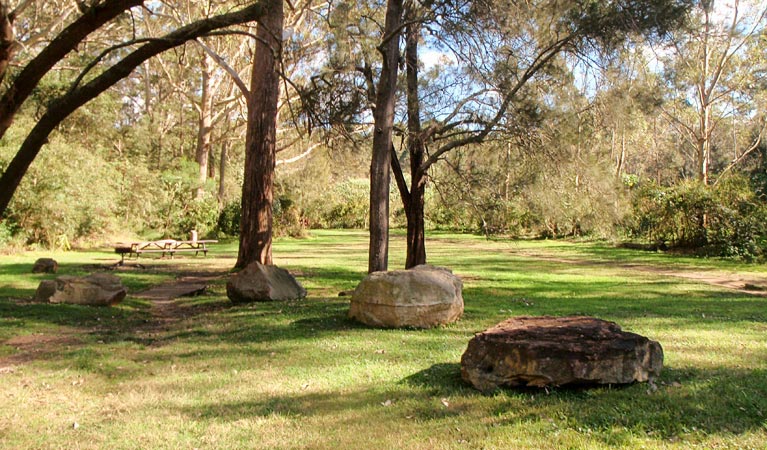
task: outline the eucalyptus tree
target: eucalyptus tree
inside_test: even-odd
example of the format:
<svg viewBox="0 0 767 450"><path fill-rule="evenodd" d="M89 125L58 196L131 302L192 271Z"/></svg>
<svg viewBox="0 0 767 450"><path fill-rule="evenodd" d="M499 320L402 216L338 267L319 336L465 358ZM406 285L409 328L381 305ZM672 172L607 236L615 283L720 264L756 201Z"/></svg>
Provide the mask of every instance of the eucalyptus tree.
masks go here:
<svg viewBox="0 0 767 450"><path fill-rule="evenodd" d="M240 9L197 20L170 30L165 30L161 36L128 37L121 35L119 41L92 42L87 55L92 58L90 63L70 84L67 91L56 96L44 110L0 178L0 216L5 211L15 191L27 170L45 143L50 133L73 112L131 74L134 69L156 55L190 41L225 28L257 20L263 15L263 2L256 2ZM12 124L16 113L43 77L59 64L90 35L99 30L109 31L108 25L125 18L122 14L144 3L140 0L104 0L78 3L83 12L54 35L49 37L49 42L16 73L11 74L11 78L0 97L0 138ZM97 66L109 66L94 74Z"/></svg>
<svg viewBox="0 0 767 450"><path fill-rule="evenodd" d="M669 44L659 53L664 64L668 101L664 108L664 114L683 139L685 152L694 166L693 175L701 183L708 184L711 178L711 165L716 159L725 160L723 171L727 171L757 148L764 135L767 124L764 111L759 109L754 99L759 93L756 88L767 67L762 39L767 27L767 2L760 0L731 0L723 1L703 0L695 3L688 26L675 31ZM715 139L728 120L744 120L744 128L757 130L749 137L715 145ZM731 149L726 156L713 154L716 147Z"/></svg>

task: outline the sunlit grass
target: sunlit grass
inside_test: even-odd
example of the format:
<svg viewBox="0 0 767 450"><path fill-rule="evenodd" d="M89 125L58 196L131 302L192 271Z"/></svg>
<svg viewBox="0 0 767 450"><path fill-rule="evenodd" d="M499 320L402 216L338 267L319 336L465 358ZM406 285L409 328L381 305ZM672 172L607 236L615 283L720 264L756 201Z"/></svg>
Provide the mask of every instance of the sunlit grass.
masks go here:
<svg viewBox="0 0 767 450"><path fill-rule="evenodd" d="M375 330L347 320L348 298L337 293L353 289L367 271L366 234L361 231L316 231L306 240L279 240L275 245L275 262L295 273L309 291L307 300L232 307L226 298L224 278L213 282L204 296L178 300L188 316L164 328L148 327L149 303L131 296L120 306L110 309L24 303L45 276L28 273L39 253L0 257L0 342L34 333L46 336L62 334L73 338L47 348L0 374L0 448L547 448L764 448L767 444L767 300L682 278L629 270L619 264L639 262L665 268L707 269L737 275L743 267L732 263L613 249L601 245L550 241L491 241L479 236L435 234L427 246L431 263L450 267L464 278L465 316L459 323L431 330ZM624 327L662 342L667 365L654 391L647 384L579 390L504 390L485 397L460 381L460 357L473 334L512 315L586 314L616 321ZM237 243L220 243L207 258L141 259L146 269L116 272L134 292L175 277L177 270L224 273L233 266ZM81 274L89 271L82 266L117 261L107 252L57 253L62 273ZM404 243L401 232L394 232L390 267L403 265ZM0 358L17 356L31 348L0 344ZM747 266L749 273L765 272L762 266Z"/></svg>

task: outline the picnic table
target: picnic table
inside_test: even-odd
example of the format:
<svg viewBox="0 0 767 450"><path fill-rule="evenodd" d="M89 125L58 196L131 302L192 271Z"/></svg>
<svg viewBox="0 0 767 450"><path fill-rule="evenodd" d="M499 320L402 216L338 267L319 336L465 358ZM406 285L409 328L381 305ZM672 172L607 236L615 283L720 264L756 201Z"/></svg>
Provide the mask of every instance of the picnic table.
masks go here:
<svg viewBox="0 0 767 450"><path fill-rule="evenodd" d="M201 251L206 257L208 250L208 244L217 243L217 240L185 240L163 239L165 240L135 242L124 244L118 244L115 248L115 252L121 255L121 262L123 262L126 254L130 257L135 255L137 260L142 253L161 253L163 258L168 254L172 259L176 253L183 252L194 252L196 257Z"/></svg>

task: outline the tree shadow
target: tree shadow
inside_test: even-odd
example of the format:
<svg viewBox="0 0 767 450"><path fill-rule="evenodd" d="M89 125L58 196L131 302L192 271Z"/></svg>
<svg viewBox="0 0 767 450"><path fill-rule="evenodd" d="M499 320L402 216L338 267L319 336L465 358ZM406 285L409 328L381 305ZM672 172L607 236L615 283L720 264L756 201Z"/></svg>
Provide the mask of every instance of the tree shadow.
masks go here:
<svg viewBox="0 0 767 450"><path fill-rule="evenodd" d="M450 396L459 394L464 395L471 393L472 389L461 379L461 367L459 363L437 363L428 368L415 373L404 378L399 383L425 389L434 395Z"/></svg>

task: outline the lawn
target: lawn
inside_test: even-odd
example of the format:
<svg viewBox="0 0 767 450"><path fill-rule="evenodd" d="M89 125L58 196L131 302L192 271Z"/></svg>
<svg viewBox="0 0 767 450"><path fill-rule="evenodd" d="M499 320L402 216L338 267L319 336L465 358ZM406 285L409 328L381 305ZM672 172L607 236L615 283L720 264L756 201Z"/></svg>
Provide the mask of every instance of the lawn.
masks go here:
<svg viewBox="0 0 767 450"><path fill-rule="evenodd" d="M354 288L366 272L367 234L360 231L314 231L309 239L276 241L275 263L292 271L310 292L306 300L232 307L226 297L224 278L211 284L206 295L177 300L183 315L173 322L155 324L149 301L130 296L118 306L109 309L27 303L43 275L28 273L36 257L53 256L61 263L59 274L83 274L118 258L107 252L30 253L0 258L0 346L0 448L168 448L336 448L470 449L551 448L767 448L767 298L670 274L674 271L767 279L765 267L616 249L591 243L488 240L478 236L435 234L427 241L430 263L449 267L464 279L465 314L458 323L430 330L376 330L347 320L348 298L337 294ZM461 382L459 360L473 334L513 315L557 315L586 314L617 322L624 328L660 341L666 354L664 372L654 387L644 384L586 389L502 390L485 396ZM133 292L173 279L180 272L227 271L235 263L236 243L221 243L205 258L141 259L144 268L116 272ZM392 243L390 268L399 268L404 262L404 237L395 232Z"/></svg>

